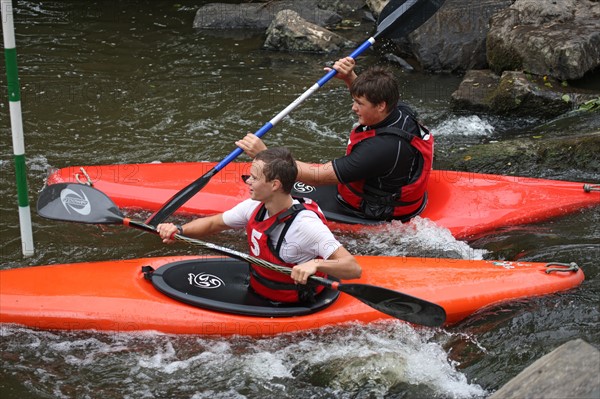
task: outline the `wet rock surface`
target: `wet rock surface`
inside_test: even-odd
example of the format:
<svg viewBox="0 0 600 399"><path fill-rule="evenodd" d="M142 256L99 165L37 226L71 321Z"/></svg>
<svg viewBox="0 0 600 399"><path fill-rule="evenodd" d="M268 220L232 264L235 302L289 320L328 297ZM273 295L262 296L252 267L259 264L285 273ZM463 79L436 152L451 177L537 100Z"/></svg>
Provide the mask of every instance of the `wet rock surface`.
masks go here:
<svg viewBox="0 0 600 399"><path fill-rule="evenodd" d="M600 2L585 0L569 0L546 2L535 0L517 0L513 5L499 12L492 17L490 30L487 36L487 58L491 69L498 73L508 70L524 70L536 75L548 75L560 80L573 80L581 78L587 73L597 68L600 64Z"/></svg>
<svg viewBox="0 0 600 399"><path fill-rule="evenodd" d="M267 35L263 47L270 50L280 50L307 52L329 52L338 51L343 48L355 47L356 43L346 39L344 37L323 28L315 24L310 23L305 20L297 13L291 10L283 10L278 13L270 25L267 31Z"/></svg>
<svg viewBox="0 0 600 399"><path fill-rule="evenodd" d="M584 90L572 87L567 83L546 76L542 77L519 71L506 71L500 76L489 70L471 70L467 72L459 87L452 95L455 109L470 110L476 112L484 112L502 115L545 117L551 118L577 108L586 102L599 97L599 95L590 90Z"/></svg>
<svg viewBox="0 0 600 399"><path fill-rule="evenodd" d="M317 7L320 2L312 0L292 1L271 1L264 3L242 3L238 4L220 3L209 3L199 8L192 27L200 29L246 29L263 30L267 29L278 13L283 10L292 10L296 12L307 21L322 26L332 26L342 21L342 16L336 12L329 9Z"/></svg>
<svg viewBox="0 0 600 399"><path fill-rule="evenodd" d="M581 339L577 339L564 344L537 360L505 385L489 397L489 399L556 398L600 398L600 382L597 373L600 368L600 352L594 347Z"/></svg>

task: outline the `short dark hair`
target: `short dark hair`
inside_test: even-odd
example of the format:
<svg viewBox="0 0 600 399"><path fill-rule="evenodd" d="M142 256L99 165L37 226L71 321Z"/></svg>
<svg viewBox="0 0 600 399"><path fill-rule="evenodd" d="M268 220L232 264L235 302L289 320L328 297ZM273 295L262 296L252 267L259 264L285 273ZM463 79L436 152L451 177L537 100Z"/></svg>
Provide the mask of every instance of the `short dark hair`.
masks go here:
<svg viewBox="0 0 600 399"><path fill-rule="evenodd" d="M296 162L291 153L286 147L272 147L258 153L254 159L264 162L264 166L263 173L267 181L278 180L282 183L282 187L285 193L290 194L297 177L298 171Z"/></svg>
<svg viewBox="0 0 600 399"><path fill-rule="evenodd" d="M391 112L396 106L400 97L398 83L392 71L386 67L380 66L372 66L359 75L352 83L350 89L350 94L354 97L364 97L370 102L374 104L378 104L382 102L386 102L386 111Z"/></svg>

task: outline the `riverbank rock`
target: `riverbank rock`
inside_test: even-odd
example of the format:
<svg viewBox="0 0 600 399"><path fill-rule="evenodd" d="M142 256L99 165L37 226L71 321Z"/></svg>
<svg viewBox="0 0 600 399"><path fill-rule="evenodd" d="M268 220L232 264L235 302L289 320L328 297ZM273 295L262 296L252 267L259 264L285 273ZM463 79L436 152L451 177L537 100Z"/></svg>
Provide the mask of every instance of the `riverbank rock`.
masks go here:
<svg viewBox="0 0 600 399"><path fill-rule="evenodd" d="M578 134L571 131L565 131L566 137L546 137L539 132L532 133L534 137L505 140L455 149L451 148L442 149L439 145L436 149L436 169L445 169L460 170L469 172L499 174L517 176L542 177L566 169L572 169L585 171L586 176L597 176L600 172L600 161L597 155L600 151L600 132L584 134ZM565 128L569 128L569 122L564 122Z"/></svg>
<svg viewBox="0 0 600 399"><path fill-rule="evenodd" d="M511 0L446 0L443 6L429 20L403 40L398 41L398 47L401 54L415 59L423 69L436 72L463 72L469 69L482 69L487 67L486 48L486 38L488 33L490 17L511 4Z"/></svg>
<svg viewBox="0 0 600 399"><path fill-rule="evenodd" d="M321 0L315 3L321 8L332 11L346 17L354 15L357 11L361 10L365 5L365 0Z"/></svg>
<svg viewBox="0 0 600 399"><path fill-rule="evenodd" d="M566 343L539 359L489 397L489 399L555 398L600 398L600 381L597 374L600 369L600 353L596 348L580 339L577 339Z"/></svg>
<svg viewBox="0 0 600 399"><path fill-rule="evenodd" d="M529 116L544 118L557 116L578 107L585 102L597 98L600 94L573 88L567 84L552 78L538 76L516 71L504 71L500 77L490 70L469 70L458 88L452 95L454 110L469 110L475 112L484 112L502 115Z"/></svg>
<svg viewBox="0 0 600 399"><path fill-rule="evenodd" d="M321 26L334 26L342 21L342 16L330 9L325 9L320 7L324 2L317 0L283 0L264 3L243 3L239 4L219 3L211 3L201 6L196 13L193 25L194 28L203 29L243 29L262 30L267 29L277 14L283 10L292 10L298 13L301 17L314 24ZM336 6L330 1L325 2L331 7Z"/></svg>
<svg viewBox="0 0 600 399"><path fill-rule="evenodd" d="M267 30L267 37L264 43L263 48L271 50L298 51L307 52L330 52L337 51L343 48L356 47L355 43L346 39L345 38L319 26L311 23L305 20L297 13L291 10L283 10L277 14Z"/></svg>
<svg viewBox="0 0 600 399"><path fill-rule="evenodd" d="M470 70L465 75L456 91L452 94L453 106L454 110L462 110L467 109L474 112L492 112L491 105L491 97L498 86L500 81L500 77L490 70Z"/></svg>
<svg viewBox="0 0 600 399"><path fill-rule="evenodd" d="M573 80L582 78L586 73L600 67L600 5L599 1L581 0L566 0L547 2L536 0L517 0L508 8L499 12L492 17L490 30L487 36L487 59L491 69L498 73L508 70L524 70L534 74L551 76L561 80Z"/></svg>
<svg viewBox="0 0 600 399"><path fill-rule="evenodd" d="M389 2L389 0L366 0L366 4L368 7L372 12L375 17L378 17L383 9Z"/></svg>

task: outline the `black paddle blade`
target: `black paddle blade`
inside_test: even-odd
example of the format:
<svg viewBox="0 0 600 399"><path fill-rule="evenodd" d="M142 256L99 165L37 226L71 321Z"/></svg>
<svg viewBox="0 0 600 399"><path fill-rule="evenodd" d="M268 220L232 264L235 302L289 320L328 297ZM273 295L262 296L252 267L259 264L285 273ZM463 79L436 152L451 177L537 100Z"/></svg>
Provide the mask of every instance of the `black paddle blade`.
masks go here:
<svg viewBox="0 0 600 399"><path fill-rule="evenodd" d="M376 38L382 35L389 38L400 38L415 30L428 20L443 4L445 0L391 0L384 8L380 14L378 21L377 33L372 37Z"/></svg>
<svg viewBox="0 0 600 399"><path fill-rule="evenodd" d="M439 305L405 294L381 287L362 284L339 284L338 290L353 296L366 304L379 311L386 314L411 323L432 327L439 327L445 322L446 318L445 310Z"/></svg>
<svg viewBox="0 0 600 399"><path fill-rule="evenodd" d="M102 192L88 185L68 183L59 183L45 187L41 192L37 204L37 211L40 216L48 219L73 222L96 224L122 224L123 220L123 215L111 199Z"/></svg>
<svg viewBox="0 0 600 399"><path fill-rule="evenodd" d="M203 188L207 185L210 180L218 171L214 168L172 196L159 210L149 217L146 221L147 224L155 227L165 220Z"/></svg>

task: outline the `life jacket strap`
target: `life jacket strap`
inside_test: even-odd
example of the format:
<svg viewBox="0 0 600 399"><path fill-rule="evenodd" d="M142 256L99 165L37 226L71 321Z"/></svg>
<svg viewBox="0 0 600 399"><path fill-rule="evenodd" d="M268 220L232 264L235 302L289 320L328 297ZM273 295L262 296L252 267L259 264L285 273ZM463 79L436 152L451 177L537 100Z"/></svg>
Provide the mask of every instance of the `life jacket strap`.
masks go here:
<svg viewBox="0 0 600 399"><path fill-rule="evenodd" d="M391 218L388 220L399 220L404 223L415 217L422 213L426 206L428 201L428 195L425 191L421 205L418 209L406 215L400 216L402 217ZM336 198L340 204L344 207L345 211L356 216L360 218L365 218L364 212L361 211L355 208L344 200L341 196L337 193Z"/></svg>
<svg viewBox="0 0 600 399"><path fill-rule="evenodd" d="M274 254L275 254L279 257L280 250L283 243L284 238L292 223L295 218L299 213L301 211L306 209L303 203L294 204L288 209L277 216L277 222L270 226L265 232L268 236L278 226L283 223L284 225L283 229L276 244L272 249ZM268 244L271 244L270 239Z"/></svg>
<svg viewBox="0 0 600 399"><path fill-rule="evenodd" d="M364 187L365 191L366 192L362 193L356 190L349 184L343 184L356 195L364 199L365 201L381 205L400 206L406 206L413 205L417 203L422 200L422 198L412 201L404 202L406 201L397 201L397 199L400 195L400 193L390 193L373 187L367 186Z"/></svg>

